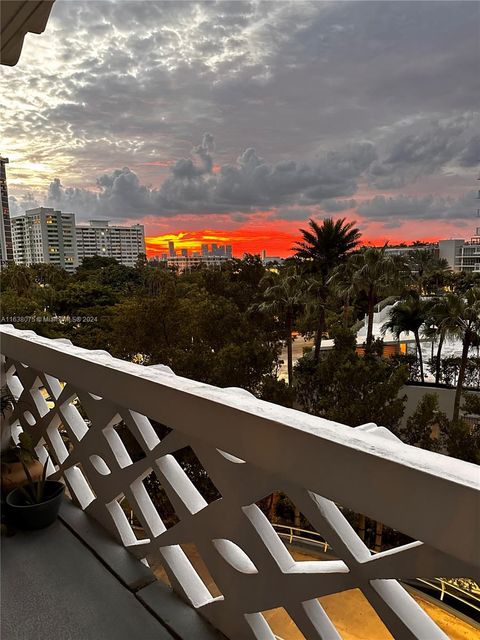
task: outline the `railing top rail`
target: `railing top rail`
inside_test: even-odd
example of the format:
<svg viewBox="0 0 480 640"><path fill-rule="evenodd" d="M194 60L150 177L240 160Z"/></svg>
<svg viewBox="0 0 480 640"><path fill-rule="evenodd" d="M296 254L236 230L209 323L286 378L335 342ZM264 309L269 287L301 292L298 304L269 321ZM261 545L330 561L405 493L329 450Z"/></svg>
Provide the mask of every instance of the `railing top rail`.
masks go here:
<svg viewBox="0 0 480 640"><path fill-rule="evenodd" d="M463 539L460 552L467 561L478 562L478 537L480 505L480 469L475 465L402 444L374 426L358 429L259 400L244 390L222 389L180 377L156 367L146 367L114 358L105 352L91 351L74 346L68 341L53 340L3 324L0 328L2 354L16 361L70 383L77 388L103 397L214 446L277 476L283 478L392 526L452 554L452 547L445 524L455 522ZM428 519L424 514L428 504Z"/></svg>
<svg viewBox="0 0 480 640"><path fill-rule="evenodd" d="M212 402L226 408L254 415L262 421L281 423L288 427L376 456L387 458L397 463L420 468L423 472L450 479L480 490L480 469L475 465L453 458L406 445L400 442L383 437L379 434L362 430L354 430L349 426L261 400L242 389L217 387L179 376L171 372L114 358L105 351L94 351L72 345L68 340L54 340L39 336L31 331L18 330L10 325L0 325L1 346L0 350L3 354L63 379L88 392L98 388L99 380L85 377L71 368L65 376L64 363L82 360L92 373L105 377L105 367L120 375L135 379L141 385L150 386L152 382L160 389L173 390ZM43 359L39 368L29 359L22 360L19 356L20 343L24 346L35 346L39 355L48 353L48 361ZM130 406L129 399L123 396L119 399L118 389L109 394L106 385L101 385L108 392L100 395ZM202 437L208 439L208 433L202 433ZM180 424L177 429L183 430ZM29 356L34 353L29 350Z"/></svg>

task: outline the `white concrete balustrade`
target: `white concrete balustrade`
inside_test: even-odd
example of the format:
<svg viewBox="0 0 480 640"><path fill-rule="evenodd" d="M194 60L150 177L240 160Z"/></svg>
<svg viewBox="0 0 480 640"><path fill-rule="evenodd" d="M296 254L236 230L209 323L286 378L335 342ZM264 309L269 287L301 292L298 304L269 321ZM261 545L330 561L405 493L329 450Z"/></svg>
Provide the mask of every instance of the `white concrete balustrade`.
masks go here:
<svg viewBox="0 0 480 640"><path fill-rule="evenodd" d="M388 430L371 425L353 428L255 399L247 392L236 389L219 389L174 375L166 366L145 367L116 359L105 352L84 350L64 340L50 340L3 324L0 329L5 380L16 400L12 423L15 433L24 430L32 436L41 460L47 460L46 444L53 460L49 470L51 478L63 478L77 504L109 530L140 559L157 551L173 588L231 640L275 638L262 613L283 606L307 639L341 639L317 597L359 587L395 638L431 640L447 638L396 579L446 577L476 577L480 561L480 475L477 466L401 444ZM256 503L276 491L283 491L331 546L338 560L296 562ZM375 519L414 538L416 542L373 556L346 520L336 503ZM190 445L221 496L209 505L172 454ZM167 528L142 482L154 470L178 517L178 523ZM193 542L222 595L214 597L179 545ZM114 427L121 419L144 451L143 458L133 461ZM120 503L124 496L144 530L147 539L137 539ZM160 441L151 420L168 426L172 430ZM78 411L80 404L88 419Z"/></svg>

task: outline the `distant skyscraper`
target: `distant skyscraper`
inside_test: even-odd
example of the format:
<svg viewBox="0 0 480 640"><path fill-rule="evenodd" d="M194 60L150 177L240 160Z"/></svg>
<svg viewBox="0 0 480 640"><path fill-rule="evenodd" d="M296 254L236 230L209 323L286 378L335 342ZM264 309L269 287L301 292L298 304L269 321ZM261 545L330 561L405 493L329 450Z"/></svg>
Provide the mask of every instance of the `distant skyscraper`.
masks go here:
<svg viewBox="0 0 480 640"><path fill-rule="evenodd" d="M169 256L171 257L176 255L175 250L174 242L173 241L169 241L171 242L168 242L168 246Z"/></svg>
<svg viewBox="0 0 480 640"><path fill-rule="evenodd" d="M63 268L69 272L73 272L78 265L78 259L75 229L75 215L71 213L66 213L50 208L42 207L26 211L25 215L12 218L13 253L15 263L29 265L43 263L49 263Z"/></svg>
<svg viewBox="0 0 480 640"><path fill-rule="evenodd" d="M227 257L231 258L233 254L233 250L232 245L226 245L226 247L225 248Z"/></svg>
<svg viewBox="0 0 480 640"><path fill-rule="evenodd" d="M188 256L188 250L186 248L182 248L181 251L181 256L186 257Z"/></svg>
<svg viewBox="0 0 480 640"><path fill-rule="evenodd" d="M0 157L0 193L2 210L0 220L0 264L4 264L13 261L13 249L10 214L9 210L8 193L6 173L6 165L9 161L8 158Z"/></svg>
<svg viewBox="0 0 480 640"><path fill-rule="evenodd" d="M212 255L217 255L217 251L218 249L217 244L212 243L211 247L211 251Z"/></svg>
<svg viewBox="0 0 480 640"><path fill-rule="evenodd" d="M201 247L201 254L204 256L208 255L209 249L209 248L208 244L202 244Z"/></svg>

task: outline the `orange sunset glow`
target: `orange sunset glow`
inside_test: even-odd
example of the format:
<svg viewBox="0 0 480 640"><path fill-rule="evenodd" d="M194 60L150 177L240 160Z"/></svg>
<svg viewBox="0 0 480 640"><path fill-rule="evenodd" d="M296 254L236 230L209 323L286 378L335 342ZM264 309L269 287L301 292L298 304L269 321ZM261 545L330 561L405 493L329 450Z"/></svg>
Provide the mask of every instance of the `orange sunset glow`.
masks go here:
<svg viewBox="0 0 480 640"><path fill-rule="evenodd" d="M208 230L189 231L146 237L147 257L152 257L168 251L168 242L174 241L176 249L186 249L190 251L200 251L201 245L215 243L221 245L230 244L233 248L234 257L242 257L244 253L259 254L263 249L267 250L268 255L285 257L290 254L291 248L300 235L296 233L275 230L269 227L250 229L246 228L226 231L216 230Z"/></svg>
<svg viewBox="0 0 480 640"><path fill-rule="evenodd" d="M186 249L190 252L200 251L202 244L232 245L234 257L241 258L245 253L260 254L264 248L269 256L287 257L292 254L292 247L301 237L299 230L284 230L276 229L271 226L246 228L225 231L208 229L204 230L182 231L146 237L147 257L153 257L168 252L168 243L174 241L176 250ZM392 245L404 242L410 245L413 239L406 240L402 236L394 237L388 237L380 233L374 233L363 236L362 243L379 246L387 243ZM419 234L418 240L425 242L436 242L443 236L424 236Z"/></svg>

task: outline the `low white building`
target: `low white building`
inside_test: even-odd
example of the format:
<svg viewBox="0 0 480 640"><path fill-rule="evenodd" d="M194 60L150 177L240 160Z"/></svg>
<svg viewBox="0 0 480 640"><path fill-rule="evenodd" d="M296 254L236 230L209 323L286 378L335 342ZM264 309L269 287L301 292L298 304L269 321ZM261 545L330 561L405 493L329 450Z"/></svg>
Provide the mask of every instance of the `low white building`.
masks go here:
<svg viewBox="0 0 480 640"><path fill-rule="evenodd" d="M110 226L109 220L91 220L88 226L76 226L76 236L79 262L82 263L83 259L96 256L110 257L115 259L121 264L134 267L140 254L146 254L144 231L143 225L137 224L130 226Z"/></svg>
<svg viewBox="0 0 480 640"><path fill-rule="evenodd" d="M78 261L75 230L75 214L67 213L51 208L39 207L28 211L23 215L11 218L14 263L28 265L44 263L52 264L62 268L69 272L73 272L78 265Z"/></svg>

